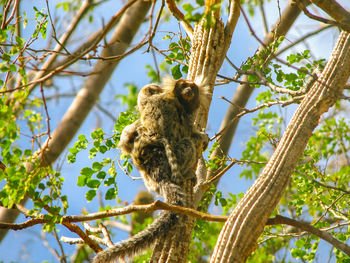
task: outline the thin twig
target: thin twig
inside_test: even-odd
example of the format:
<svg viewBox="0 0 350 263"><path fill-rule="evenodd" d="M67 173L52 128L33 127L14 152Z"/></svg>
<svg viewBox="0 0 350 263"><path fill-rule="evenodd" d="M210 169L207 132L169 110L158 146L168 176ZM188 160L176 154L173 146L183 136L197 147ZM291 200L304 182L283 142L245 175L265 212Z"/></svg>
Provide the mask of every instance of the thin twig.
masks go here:
<svg viewBox="0 0 350 263"><path fill-rule="evenodd" d="M313 182L321 186L326 188L331 189L342 192L346 194L350 194L350 191L336 187L329 185L327 185L323 183L316 180L310 176L304 173L298 169L295 170L301 175L307 178Z"/></svg>
<svg viewBox="0 0 350 263"><path fill-rule="evenodd" d="M53 32L52 36L56 41L60 47L59 49L58 47L58 50L63 49L67 52L66 53L70 55L70 53L60 41L57 37L57 36L54 24L52 20L51 14L49 6L48 0L46 0L46 5L48 13L49 19L52 29L52 34Z"/></svg>
<svg viewBox="0 0 350 263"><path fill-rule="evenodd" d="M61 257L56 249L53 249L49 243L46 238L46 232L42 231L41 232L41 239L44 245L52 255L60 261L62 262L61 259Z"/></svg>
<svg viewBox="0 0 350 263"><path fill-rule="evenodd" d="M329 209L337 202L346 194L344 193L343 193L335 199L325 210L323 213L313 225L315 225L327 214Z"/></svg>
<svg viewBox="0 0 350 263"><path fill-rule="evenodd" d="M300 96L298 96L287 100L281 100L277 99L274 101L264 103L252 109L243 108L238 106L239 105L234 104L229 100L224 97L219 98L223 99L232 105L239 108L242 111L236 115L226 126L217 133L214 137L210 138L210 140L213 140L217 138L222 135L231 124L237 119L248 113L251 113L266 107L270 107L274 105L280 105L284 107L291 104L299 102L304 98L304 95Z"/></svg>
<svg viewBox="0 0 350 263"><path fill-rule="evenodd" d="M15 0L14 6L11 13L9 17L6 21L5 28L6 28L9 23L10 23L14 16L16 12L19 1L20 0ZM9 1L11 2L13 0ZM6 18L5 16L4 19Z"/></svg>
<svg viewBox="0 0 350 263"><path fill-rule="evenodd" d="M268 25L265 12L264 7L264 2L261 0L259 0L258 3L259 8L261 15L263 23L264 33L266 35L267 35L269 31L268 26Z"/></svg>
<svg viewBox="0 0 350 263"><path fill-rule="evenodd" d="M322 26L319 28L303 36L295 41L294 41L288 45L285 45L287 46L281 48L277 51L275 55L278 56L291 48L296 45L300 43L313 36L318 34L323 31L327 29L333 28L335 26L331 25L325 25L327 26Z"/></svg>
<svg viewBox="0 0 350 263"><path fill-rule="evenodd" d="M117 160L117 162L119 166L125 173L127 175L133 180L139 180L143 178L141 177L135 177L133 176L127 171L125 169L121 164L119 160Z"/></svg>
<svg viewBox="0 0 350 263"><path fill-rule="evenodd" d="M7 14L10 8L12 1L13 0L8 0L7 4L3 12L3 20L1 26L1 30L4 30L6 27L7 26L6 21Z"/></svg>
<svg viewBox="0 0 350 263"><path fill-rule="evenodd" d="M67 261L67 257L64 251L62 244L59 239L58 236L57 231L58 230L54 229L53 234L55 238L56 242L57 242L60 249L62 255L60 259L62 263L63 262L66 263Z"/></svg>
<svg viewBox="0 0 350 263"><path fill-rule="evenodd" d="M343 28L342 23L340 23L336 21L328 19L318 16L315 15L310 13L303 2L298 0L299 1L295 1L295 2L299 8L303 11L306 16L312 19L323 23L338 26L336 27Z"/></svg>

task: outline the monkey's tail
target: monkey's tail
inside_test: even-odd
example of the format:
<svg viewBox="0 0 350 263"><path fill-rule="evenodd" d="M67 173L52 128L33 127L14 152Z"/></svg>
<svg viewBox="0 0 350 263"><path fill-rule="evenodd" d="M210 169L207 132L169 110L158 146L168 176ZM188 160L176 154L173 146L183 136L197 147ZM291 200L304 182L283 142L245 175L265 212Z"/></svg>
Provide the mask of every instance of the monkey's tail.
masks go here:
<svg viewBox="0 0 350 263"><path fill-rule="evenodd" d="M145 229L141 231L135 235L125 240L118 243L113 247L108 248L101 252L93 259L93 263L100 263L115 262L118 258L130 257L143 251L151 247L155 243L157 239L167 234L172 227L178 222L178 218L177 214L173 213L166 212L162 212L158 218Z"/></svg>
<svg viewBox="0 0 350 263"><path fill-rule="evenodd" d="M174 182L176 183L174 184L180 185L183 181L183 177L182 172L183 172L180 168L179 164L175 155L175 153L174 149L170 143L167 138L163 138L163 143L167 159L170 167L171 173L170 180Z"/></svg>

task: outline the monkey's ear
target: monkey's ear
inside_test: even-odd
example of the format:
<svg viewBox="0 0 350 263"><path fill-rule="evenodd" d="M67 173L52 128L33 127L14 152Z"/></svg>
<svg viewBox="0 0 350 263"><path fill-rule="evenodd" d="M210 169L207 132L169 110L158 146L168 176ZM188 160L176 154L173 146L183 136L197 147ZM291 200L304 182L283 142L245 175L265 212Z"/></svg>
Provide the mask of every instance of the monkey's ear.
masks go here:
<svg viewBox="0 0 350 263"><path fill-rule="evenodd" d="M161 87L157 84L156 83L152 83L145 86L140 90L139 95L140 96L144 96L142 95L149 96L150 96L161 93L163 91Z"/></svg>

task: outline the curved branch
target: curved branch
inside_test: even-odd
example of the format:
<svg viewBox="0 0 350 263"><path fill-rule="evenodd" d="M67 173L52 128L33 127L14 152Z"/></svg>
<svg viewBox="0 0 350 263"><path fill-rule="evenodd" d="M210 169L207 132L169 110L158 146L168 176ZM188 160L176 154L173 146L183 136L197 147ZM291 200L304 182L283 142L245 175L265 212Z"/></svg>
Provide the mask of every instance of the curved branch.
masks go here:
<svg viewBox="0 0 350 263"><path fill-rule="evenodd" d="M309 139L318 123L320 116L330 109L341 95L350 74L348 70L350 66L350 34L345 32L341 32L330 59L318 79L323 83L315 82L295 112L283 135L269 161L258 178L237 205L226 222L221 232L210 262L244 262L256 248L257 240L263 231L266 222L278 203L288 184L291 175Z"/></svg>
<svg viewBox="0 0 350 263"><path fill-rule="evenodd" d="M332 20L317 16L309 12L306 6L303 2L296 1L297 4L299 8L303 11L306 16L310 18L326 24L333 25L337 26L338 27L343 30L350 32L350 24L349 22L350 20L345 23ZM332 12L333 10L333 15L334 15L339 18L339 17L338 15L335 15L336 11L335 13L333 9L328 8L328 6L332 0L328 0L330 1L327 1L327 8L324 9L324 11L329 10ZM338 6L340 7L339 10L342 10L342 8L339 4ZM341 20L343 17L340 18ZM348 13L347 16L349 16ZM320 1L315 1L318 2Z"/></svg>
<svg viewBox="0 0 350 263"><path fill-rule="evenodd" d="M207 221L224 222L228 218L225 216L218 216L209 214L192 209L191 208L168 204L158 200L150 204L142 205L130 205L122 208L118 208L105 211L101 212L91 213L86 215L64 216L62 219L62 223L74 223L83 222L101 219L105 218L110 217L129 214L135 212L142 212L147 213L152 212L158 210L164 210L183 214ZM0 229L4 229L19 230L23 229L39 224L48 223L49 220L44 219L44 215L39 215L39 218L34 218L30 219L25 222L21 223L12 223L0 222Z"/></svg>
<svg viewBox="0 0 350 263"><path fill-rule="evenodd" d="M307 232L315 235L329 243L336 248L341 251L350 256L350 246L346 245L346 244L341 242L335 238L330 234L329 233L316 228L309 224L304 222L299 221L279 215L277 215L273 218L271 218L267 221L266 225L286 224L292 226L297 227L297 228Z"/></svg>

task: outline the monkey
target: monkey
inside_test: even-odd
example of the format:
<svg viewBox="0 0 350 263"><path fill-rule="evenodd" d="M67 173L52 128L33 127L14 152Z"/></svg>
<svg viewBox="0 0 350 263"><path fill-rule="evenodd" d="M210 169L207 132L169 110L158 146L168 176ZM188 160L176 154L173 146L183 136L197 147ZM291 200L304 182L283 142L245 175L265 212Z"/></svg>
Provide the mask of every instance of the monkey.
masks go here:
<svg viewBox="0 0 350 263"><path fill-rule="evenodd" d="M182 206L185 199L185 194L181 186L186 179L195 180L195 164L208 143L208 136L194 127L195 112L202 105L207 106L206 93L195 84L184 80L174 80L167 77L161 86L154 84L147 85L139 91L137 106L140 113L140 119L124 128L118 146L124 153L131 156L133 163L140 173L148 190L155 192L163 197L165 202ZM158 218L149 226L132 237L100 252L94 259L94 263L110 262L126 256L132 256L148 248L175 226L179 219L177 213L167 212L162 212Z"/></svg>
<svg viewBox="0 0 350 263"><path fill-rule="evenodd" d="M168 159L164 144L155 136L149 136L146 129L141 124L139 119L132 124L125 127L120 138L118 146L124 154L130 155L135 166L139 171L144 181L146 187L150 192L154 192L163 197L166 202L170 202L171 199L167 200L167 190L161 189L168 181L171 185L175 185L175 182L171 179L172 175L171 168ZM193 175L186 176L190 178L194 177L194 172L192 168L197 160L196 157L197 151L192 141L188 138L183 138L179 140L174 148L174 156L181 165L179 166L184 174L193 173ZM174 198L177 200L183 199L181 198ZM181 190L177 192L182 192Z"/></svg>
<svg viewBox="0 0 350 263"><path fill-rule="evenodd" d="M183 206L184 194L182 188L170 181L171 169L165 151L164 146L157 138L149 137L146 133L139 120L128 126L123 131L118 146L124 153L130 155L136 168L138 169L148 190L153 191L162 196L167 203ZM101 252L94 258L93 263L113 262L119 258L130 257L143 251L149 248L161 237L167 234L169 230L173 228L177 223L179 219L177 213L167 212L162 212L148 227L129 238L118 243L113 247L108 248ZM184 172L192 172L191 166L194 152L190 140L185 140L176 148L175 155L183 164ZM189 156L184 156L184 152Z"/></svg>
<svg viewBox="0 0 350 263"><path fill-rule="evenodd" d="M209 103L207 95L203 87L198 87L195 83L182 79L178 80L174 80L169 77L163 81L163 85L151 84L147 85L140 90L138 97L137 106L141 116L141 122L150 135L157 134L163 142L172 171L172 180L179 184L184 179L176 159L172 154L174 146L181 138L191 138L195 145L195 149L202 149L196 153L196 161L200 156L201 152L205 149L208 143L208 136L204 133L195 128L194 124L195 113L201 105L207 107Z"/></svg>

